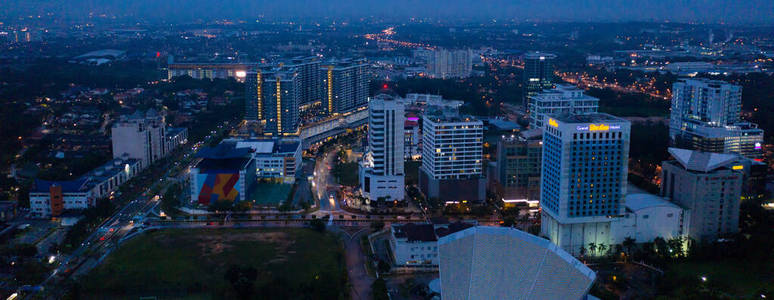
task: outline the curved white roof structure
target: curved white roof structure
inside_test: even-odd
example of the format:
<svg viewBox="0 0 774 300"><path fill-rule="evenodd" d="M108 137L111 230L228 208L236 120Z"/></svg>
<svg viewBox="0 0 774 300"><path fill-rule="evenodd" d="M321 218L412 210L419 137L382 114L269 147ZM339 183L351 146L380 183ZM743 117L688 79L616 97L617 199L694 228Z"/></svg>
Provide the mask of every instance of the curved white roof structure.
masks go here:
<svg viewBox="0 0 774 300"><path fill-rule="evenodd" d="M439 240L441 295L443 299L582 299L587 293L596 277L595 273L585 265L560 248L546 240L519 230L510 228L478 226L451 234Z"/></svg>

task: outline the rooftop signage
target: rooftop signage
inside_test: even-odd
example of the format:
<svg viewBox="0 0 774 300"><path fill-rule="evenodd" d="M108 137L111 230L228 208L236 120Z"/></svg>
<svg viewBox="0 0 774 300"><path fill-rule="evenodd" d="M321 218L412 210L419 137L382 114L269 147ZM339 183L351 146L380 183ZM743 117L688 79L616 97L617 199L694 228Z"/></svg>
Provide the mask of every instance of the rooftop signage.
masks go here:
<svg viewBox="0 0 774 300"><path fill-rule="evenodd" d="M601 131L620 130L622 126L618 125L596 124L591 123L593 124L584 125L580 125L576 126L576 131L590 131L594 132Z"/></svg>

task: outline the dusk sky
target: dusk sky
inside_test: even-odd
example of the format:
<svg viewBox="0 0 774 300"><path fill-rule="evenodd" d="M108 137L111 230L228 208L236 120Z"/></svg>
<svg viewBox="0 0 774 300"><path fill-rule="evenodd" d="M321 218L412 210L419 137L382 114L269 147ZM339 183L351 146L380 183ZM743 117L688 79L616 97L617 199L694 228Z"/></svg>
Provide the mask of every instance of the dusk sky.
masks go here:
<svg viewBox="0 0 774 300"><path fill-rule="evenodd" d="M768 0L556 0L549 1L529 0L395 0L391 1L353 0L312 1L306 0L271 1L259 0L102 0L5 0L0 15L5 18L54 12L76 18L87 16L89 12L137 16L153 20L184 22L200 19L225 18L255 18L262 14L266 19L314 18L333 17L331 18L373 16L403 18L414 17L428 17L454 20L460 18L471 20L504 19L547 21L659 21L724 23L739 24L757 23L774 24L774 1Z"/></svg>

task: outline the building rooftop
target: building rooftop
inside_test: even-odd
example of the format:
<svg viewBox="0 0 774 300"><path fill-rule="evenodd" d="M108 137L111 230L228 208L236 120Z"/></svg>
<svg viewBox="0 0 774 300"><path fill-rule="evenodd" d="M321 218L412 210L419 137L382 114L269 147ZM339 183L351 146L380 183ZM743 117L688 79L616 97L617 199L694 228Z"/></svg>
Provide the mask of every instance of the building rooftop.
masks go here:
<svg viewBox="0 0 774 300"><path fill-rule="evenodd" d="M198 158L211 159L222 159L241 158L248 157L250 152L250 148L235 148L236 143L223 142L214 147L206 147L202 148L194 155Z"/></svg>
<svg viewBox="0 0 774 300"><path fill-rule="evenodd" d="M83 177L77 179L68 181L50 181L38 179L35 179L30 192L42 193L46 193L50 192L50 186L61 186L63 193L85 192L89 190L87 185L88 179Z"/></svg>
<svg viewBox="0 0 774 300"><path fill-rule="evenodd" d="M215 159L209 159L207 158L200 161L194 168L198 168L200 173L218 173L224 171L231 173L240 171L246 168L247 164L251 159L248 157L239 157L235 158Z"/></svg>
<svg viewBox="0 0 774 300"><path fill-rule="evenodd" d="M397 226L392 226L396 238L406 238L410 242L418 241L423 242L437 241L437 238L435 234L434 224L423 224L409 223Z"/></svg>
<svg viewBox="0 0 774 300"><path fill-rule="evenodd" d="M542 141L543 129L541 128L533 128L535 129L530 129L525 131L521 131L519 135L524 138L528 140L541 139Z"/></svg>
<svg viewBox="0 0 774 300"><path fill-rule="evenodd" d="M460 114L458 109L456 108L444 106L433 106L435 105L426 107L424 114L424 117L432 120L436 122L481 122L481 121L472 116Z"/></svg>
<svg viewBox="0 0 774 300"><path fill-rule="evenodd" d="M553 118L564 123L584 123L607 122L630 122L626 120L609 114L603 113L589 113L587 114L566 114L552 115Z"/></svg>
<svg viewBox="0 0 774 300"><path fill-rule="evenodd" d="M98 184L112 177L121 172L127 171L127 166L139 163L139 160L126 158L115 158L100 166L73 180L65 181L51 181L36 179L32 187L30 192L44 193L48 193L51 186L62 186L62 192L76 193L74 192L86 192Z"/></svg>
<svg viewBox="0 0 774 300"><path fill-rule="evenodd" d="M542 59L540 58L555 59L557 56L555 54L543 52L530 52L525 54L525 58L528 59Z"/></svg>
<svg viewBox="0 0 774 300"><path fill-rule="evenodd" d="M499 130L515 130L520 129L523 127L521 126L515 122L505 120L501 119L490 119L489 122L490 125L497 128Z"/></svg>
<svg viewBox="0 0 774 300"><path fill-rule="evenodd" d="M174 136L179 134L186 130L187 130L187 128L179 127L167 127L166 132L166 136Z"/></svg>
<svg viewBox="0 0 774 300"><path fill-rule="evenodd" d="M405 238L410 242L418 241L421 242L429 242L436 241L440 238L448 235L474 226L473 224L461 222L448 223L448 220L444 221L438 219L439 223L419 223L397 224L393 225L392 229L396 238Z"/></svg>
<svg viewBox="0 0 774 300"><path fill-rule="evenodd" d="M637 211L645 208L658 207L666 207L681 208L673 203L668 201L662 197L653 194L647 193L632 193L626 195L625 198L624 204L626 208L632 211Z"/></svg>
<svg viewBox="0 0 774 300"><path fill-rule="evenodd" d="M127 51L112 49L104 49L102 50L98 50L89 52L76 57L73 59L84 59L93 58L110 57L114 59L123 56L126 52Z"/></svg>
<svg viewBox="0 0 774 300"><path fill-rule="evenodd" d="M547 240L513 228L481 226L477 226L448 235L439 240L440 274L442 297L446 299L580 299L586 295L597 275L590 268Z"/></svg>
<svg viewBox="0 0 774 300"><path fill-rule="evenodd" d="M705 172L710 172L717 169L722 168L739 161L739 156L734 154L726 154L705 152L676 148L669 148L668 151L675 159L679 163L686 169L694 171Z"/></svg>
<svg viewBox="0 0 774 300"><path fill-rule="evenodd" d="M301 145L301 141L298 139L291 139L285 138L283 139L271 138L269 139L230 139L223 142L226 143L231 143L236 149L247 149L251 152L257 154L280 154L295 153Z"/></svg>

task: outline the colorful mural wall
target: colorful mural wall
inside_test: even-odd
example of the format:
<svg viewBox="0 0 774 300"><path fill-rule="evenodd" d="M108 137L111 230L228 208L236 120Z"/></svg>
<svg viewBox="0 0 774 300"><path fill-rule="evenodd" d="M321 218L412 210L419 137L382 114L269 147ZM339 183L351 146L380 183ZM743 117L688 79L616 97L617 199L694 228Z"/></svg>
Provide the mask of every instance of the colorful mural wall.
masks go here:
<svg viewBox="0 0 774 300"><path fill-rule="evenodd" d="M197 182L199 185L197 188L199 192L198 197L198 203L204 205L208 205L216 202L220 200L234 201L238 199L239 197L238 183L240 179L239 173L209 173L207 174L198 174L197 178Z"/></svg>

